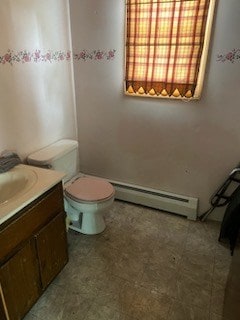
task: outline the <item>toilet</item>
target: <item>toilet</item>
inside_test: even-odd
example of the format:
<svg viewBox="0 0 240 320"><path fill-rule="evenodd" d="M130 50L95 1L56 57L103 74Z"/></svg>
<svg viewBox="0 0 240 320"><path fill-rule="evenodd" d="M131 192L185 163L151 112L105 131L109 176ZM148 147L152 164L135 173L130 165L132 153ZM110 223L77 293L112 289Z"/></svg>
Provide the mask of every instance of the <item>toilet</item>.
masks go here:
<svg viewBox="0 0 240 320"><path fill-rule="evenodd" d="M67 216L70 221L69 228L81 233L91 235L98 234L104 231L105 227L106 227L103 215L106 210L110 207L114 200L115 191L112 185L104 179L86 176L78 173L78 142L73 140L66 139L60 140L32 154L27 157L28 164L35 166L57 170L65 173L66 175L63 180L64 186L64 205Z"/></svg>

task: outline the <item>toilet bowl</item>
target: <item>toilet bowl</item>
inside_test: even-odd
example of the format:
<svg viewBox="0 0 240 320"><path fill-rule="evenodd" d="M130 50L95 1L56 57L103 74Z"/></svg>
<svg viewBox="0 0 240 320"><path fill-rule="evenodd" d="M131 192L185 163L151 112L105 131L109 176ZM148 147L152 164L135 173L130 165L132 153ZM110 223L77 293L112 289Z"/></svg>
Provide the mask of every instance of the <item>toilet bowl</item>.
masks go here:
<svg viewBox="0 0 240 320"><path fill-rule="evenodd" d="M65 210L71 222L69 228L84 234L97 234L103 232L106 226L104 220L103 215L106 209L113 203L114 199L114 189L112 185L106 181L102 179L92 178L86 177L82 177L77 179L69 186L65 188L64 193L64 202Z"/></svg>
<svg viewBox="0 0 240 320"><path fill-rule="evenodd" d="M77 165L78 149L78 145L77 141L66 139L60 140L28 156L27 160L29 164L65 172L66 176L64 179L64 208L70 221L69 228L81 233L91 235L103 232L105 228L104 213L110 206L113 203L115 191L112 185L104 179L90 177L78 174Z"/></svg>

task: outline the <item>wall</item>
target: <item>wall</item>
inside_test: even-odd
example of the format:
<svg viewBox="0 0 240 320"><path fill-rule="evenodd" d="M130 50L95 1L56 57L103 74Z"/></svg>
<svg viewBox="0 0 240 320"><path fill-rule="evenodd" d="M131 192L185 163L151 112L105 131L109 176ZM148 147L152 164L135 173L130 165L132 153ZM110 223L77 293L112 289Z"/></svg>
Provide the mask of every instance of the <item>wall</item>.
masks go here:
<svg viewBox="0 0 240 320"><path fill-rule="evenodd" d="M0 42L1 46L0 53L0 152L5 149L12 149L16 151L23 157L33 151L61 138L76 138L76 125L75 104L72 65L68 52L71 48L69 13L68 0L1 0L0 21Z"/></svg>
<svg viewBox="0 0 240 320"><path fill-rule="evenodd" d="M201 100L194 102L171 101L156 99L127 97L123 93L124 61L124 1L94 0L70 0L73 49L74 53L86 50L91 53L95 50L103 50L116 49L115 58L95 60L92 56L74 62L77 115L80 149L80 164L82 172L125 182L200 198L200 212L207 210L209 197L224 180L240 160L240 128L239 123L240 113L238 93L240 80L240 60L223 61L226 53L239 45L240 9L239 0L219 0L217 6L204 88Z"/></svg>

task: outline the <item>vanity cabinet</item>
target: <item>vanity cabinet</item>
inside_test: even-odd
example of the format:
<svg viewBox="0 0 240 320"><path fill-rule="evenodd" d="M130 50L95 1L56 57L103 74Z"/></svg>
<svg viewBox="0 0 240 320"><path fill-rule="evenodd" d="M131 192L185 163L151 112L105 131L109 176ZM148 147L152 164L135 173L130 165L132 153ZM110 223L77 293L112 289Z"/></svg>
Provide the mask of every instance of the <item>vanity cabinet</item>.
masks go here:
<svg viewBox="0 0 240 320"><path fill-rule="evenodd" d="M54 278L61 270L68 260L65 215L63 204L63 197L62 184L59 183L41 196L31 204L26 207L9 220L4 223L0 226L0 282L1 286L0 307L0 319L9 320L19 320L23 318Z"/></svg>

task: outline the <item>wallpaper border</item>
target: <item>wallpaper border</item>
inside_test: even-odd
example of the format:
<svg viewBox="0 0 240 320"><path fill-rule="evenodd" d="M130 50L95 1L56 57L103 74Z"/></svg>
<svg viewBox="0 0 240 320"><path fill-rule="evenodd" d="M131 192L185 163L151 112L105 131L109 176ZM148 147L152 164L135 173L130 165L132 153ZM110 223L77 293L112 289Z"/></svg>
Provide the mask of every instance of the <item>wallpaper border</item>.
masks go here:
<svg viewBox="0 0 240 320"><path fill-rule="evenodd" d="M44 52L43 50L37 49L30 51L27 50L17 51L16 52L10 49L9 49L2 55L0 55L0 64L5 65L3 64L8 64L13 65L16 63L28 63L33 62L35 63L46 62L50 63L55 62L68 61L73 60L86 62L88 60L96 61L100 61L104 60L109 61L113 60L115 57L116 50L112 49L104 50L98 49L90 51L85 49L80 51L77 53L73 53L69 50L65 51L59 50L58 51L48 50Z"/></svg>
<svg viewBox="0 0 240 320"><path fill-rule="evenodd" d="M234 63L236 61L240 59L240 48L235 48L231 50L224 54L218 54L217 57L217 62L229 62Z"/></svg>

